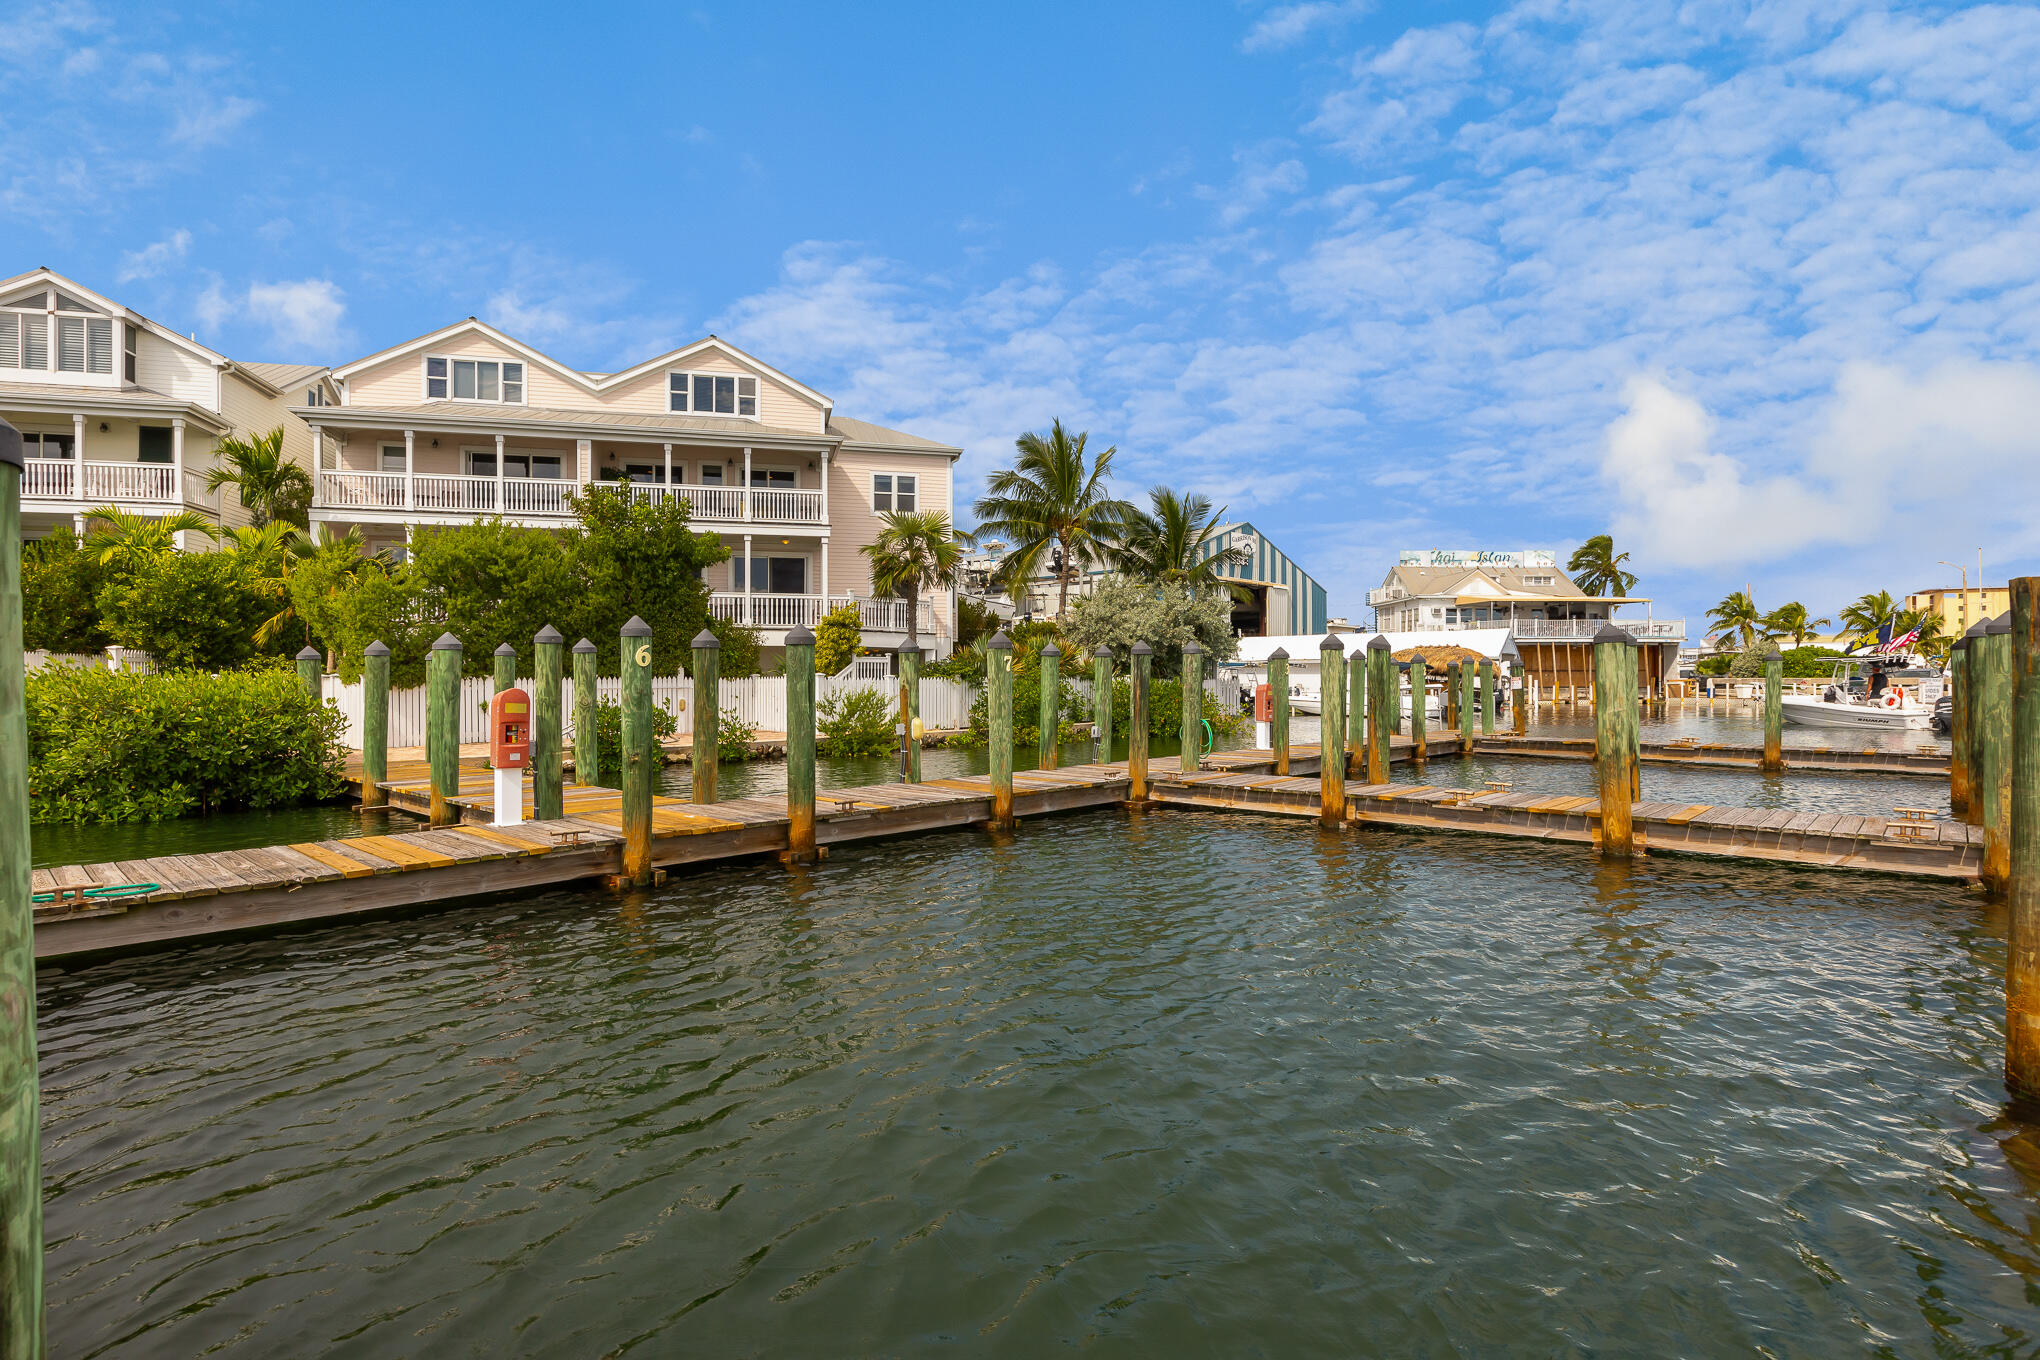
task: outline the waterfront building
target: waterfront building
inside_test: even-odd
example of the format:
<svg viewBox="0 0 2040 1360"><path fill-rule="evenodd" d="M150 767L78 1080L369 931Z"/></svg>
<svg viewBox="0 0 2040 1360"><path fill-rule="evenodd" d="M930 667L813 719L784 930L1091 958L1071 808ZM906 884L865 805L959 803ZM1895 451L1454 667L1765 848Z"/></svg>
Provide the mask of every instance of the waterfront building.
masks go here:
<svg viewBox="0 0 2040 1360"><path fill-rule="evenodd" d="M1959 638L1975 623L1995 618L2009 611L2011 606L2008 586L1935 588L1911 593L1904 598L1904 608L1939 616L1943 637Z"/></svg>
<svg viewBox="0 0 2040 1360"><path fill-rule="evenodd" d="M875 541L885 511L940 511L953 519L954 446L836 414L829 397L713 335L613 373L582 372L479 320L470 318L332 369L338 405L306 404L294 412L310 429L317 454L313 530L359 528L372 549L401 550L415 529L501 515L509 524L564 529L574 522L567 498L585 485L628 480L636 497L686 499L696 528L717 534L733 553L709 571L715 615L756 628L764 648L779 648L788 629L816 626L826 611L856 602L868 649L894 650L906 641L906 602L874 595L862 547ZM946 657L956 636L953 591L925 592L917 621L921 646Z"/></svg>
<svg viewBox="0 0 2040 1360"><path fill-rule="evenodd" d="M1592 682L1591 637L1607 622L1614 621L1639 641L1639 684L1643 693L1662 696L1664 679L1677 675L1678 653L1686 637L1684 620L1657 620L1649 614L1650 598L1588 596L1559 567L1551 550L1494 551L1429 549L1403 551L1380 585L1368 594L1378 629L1393 633L1445 633L1506 627L1529 672L1547 695L1557 690L1585 692ZM1644 606L1644 616L1617 616L1625 606Z"/></svg>
<svg viewBox="0 0 2040 1360"><path fill-rule="evenodd" d="M0 282L0 415L23 432L26 459L21 493L23 536L36 539L65 524L82 535L89 511L108 504L153 519L189 510L224 528L247 525L251 518L232 488L209 492L204 485L218 440L232 435L247 439L283 426L285 455L309 468L312 435L291 407L332 398L332 389L323 366L236 361L52 270L39 268ZM201 534L182 534L180 546L195 549L210 546Z"/></svg>

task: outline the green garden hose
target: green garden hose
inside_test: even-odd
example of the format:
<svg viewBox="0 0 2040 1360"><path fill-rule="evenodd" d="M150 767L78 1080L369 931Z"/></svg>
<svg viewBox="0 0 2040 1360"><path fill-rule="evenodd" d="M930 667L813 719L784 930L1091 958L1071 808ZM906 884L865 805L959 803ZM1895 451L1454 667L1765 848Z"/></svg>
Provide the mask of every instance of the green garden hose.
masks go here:
<svg viewBox="0 0 2040 1360"><path fill-rule="evenodd" d="M87 887L81 892L83 897L89 899L103 899L147 895L160 890L160 883L130 883L120 885ZM56 901L57 893L38 893L32 895L32 903L50 903Z"/></svg>

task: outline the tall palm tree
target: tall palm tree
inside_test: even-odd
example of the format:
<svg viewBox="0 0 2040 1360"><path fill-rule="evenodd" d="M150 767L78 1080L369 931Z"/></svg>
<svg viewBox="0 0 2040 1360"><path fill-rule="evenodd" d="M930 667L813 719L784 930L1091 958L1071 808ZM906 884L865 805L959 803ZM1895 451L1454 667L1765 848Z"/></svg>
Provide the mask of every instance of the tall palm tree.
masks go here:
<svg viewBox="0 0 2040 1360"><path fill-rule="evenodd" d="M1016 439L1018 454L1014 467L994 473L973 509L980 536L997 535L1013 544L999 568L1000 578L1012 586L1038 575L1043 557L1048 557L1059 586L1058 613L1066 607L1069 584L1082 572L1085 560L1101 557L1105 548L1115 542L1129 506L1107 494L1106 482L1116 447L1109 447L1087 463L1086 433L1071 434L1057 419L1046 436L1031 431Z"/></svg>
<svg viewBox="0 0 2040 1360"><path fill-rule="evenodd" d="M1204 552L1205 545L1213 540L1226 510L1213 510L1209 497L1199 494L1180 495L1168 486L1155 486L1149 493L1152 510L1128 509L1114 541L1103 554L1118 571L1141 582L1179 582L1199 589L1226 584L1222 573L1225 567L1242 566L1252 560L1252 553L1243 546L1231 545Z"/></svg>
<svg viewBox="0 0 2040 1360"><path fill-rule="evenodd" d="M1874 639L1880 628L1898 613L1897 603L1887 590L1871 593L1866 593L1840 611L1840 621L1856 643Z"/></svg>
<svg viewBox="0 0 2040 1360"><path fill-rule="evenodd" d="M1572 554L1567 563L1567 571L1581 590L1589 596L1627 596L1639 579L1636 575L1623 569L1623 565L1629 558L1627 551L1616 555L1611 534L1600 534L1589 538Z"/></svg>
<svg viewBox="0 0 2040 1360"><path fill-rule="evenodd" d="M1728 595L1716 606L1707 612L1707 617L1721 636L1732 633L1738 636L1742 649L1748 650L1762 630L1763 618L1747 591L1737 591Z"/></svg>
<svg viewBox="0 0 2040 1360"><path fill-rule="evenodd" d="M946 516L938 511L893 511L881 515L883 526L873 542L859 548L869 561L874 590L904 599L907 607L907 647L918 648L918 604L922 590L954 583L969 536L955 534Z"/></svg>
<svg viewBox="0 0 2040 1360"><path fill-rule="evenodd" d="M176 535L181 532L199 533L209 539L218 539L218 530L212 523L194 512L183 511L167 516L146 516L113 505L104 505L87 512L87 519L91 530L87 544L88 550L98 551L100 564L133 571L153 558L176 549Z"/></svg>
<svg viewBox="0 0 2040 1360"><path fill-rule="evenodd" d="M253 524L258 528L276 519L305 527L314 486L306 469L290 461L283 449L284 428L280 425L271 431L245 440L236 435L220 440L214 448L216 464L207 474L206 485L209 492L231 484L239 487L240 503L249 510Z"/></svg>
<svg viewBox="0 0 2040 1360"><path fill-rule="evenodd" d="M1914 609L1900 611L1893 622L1893 637L1899 636L1917 627L1920 635L1911 646L1913 650L1925 656L1940 659L1955 641L1943 631L1943 619L1939 612L1925 609Z"/></svg>
<svg viewBox="0 0 2040 1360"><path fill-rule="evenodd" d="M1765 615L1761 621L1764 632L1774 637L1790 637L1796 646L1804 646L1809 638L1824 629L1832 627L1832 620L1826 618L1810 619L1804 604L1794 600Z"/></svg>

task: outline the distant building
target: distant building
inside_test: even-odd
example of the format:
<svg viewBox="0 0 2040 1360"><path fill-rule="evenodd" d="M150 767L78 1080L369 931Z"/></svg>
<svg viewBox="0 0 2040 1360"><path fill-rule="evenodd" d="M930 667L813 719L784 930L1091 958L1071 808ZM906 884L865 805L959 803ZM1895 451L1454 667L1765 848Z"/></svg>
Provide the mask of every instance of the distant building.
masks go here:
<svg viewBox="0 0 2040 1360"><path fill-rule="evenodd" d="M1907 594L1903 608L1940 616L1943 635L1957 639L1976 623L1997 617L2011 609L2008 586L1965 588L1956 587L1933 589Z"/></svg>

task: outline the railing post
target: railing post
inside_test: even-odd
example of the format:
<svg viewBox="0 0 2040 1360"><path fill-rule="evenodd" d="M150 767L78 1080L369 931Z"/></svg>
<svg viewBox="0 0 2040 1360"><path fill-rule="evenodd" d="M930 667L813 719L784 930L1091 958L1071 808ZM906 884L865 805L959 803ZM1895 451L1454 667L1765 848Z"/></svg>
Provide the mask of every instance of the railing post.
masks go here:
<svg viewBox="0 0 2040 1360"><path fill-rule="evenodd" d="M438 827L458 822L460 814L452 801L459 792L459 743L460 727L459 698L462 664L462 644L449 633L444 633L433 643L428 658L428 758L430 774L430 826Z"/></svg>
<svg viewBox="0 0 2040 1360"><path fill-rule="evenodd" d="M1622 677L1625 666L1633 672L1635 661L1628 634L1611 623L1603 626L1593 637L1595 733L1595 768L1600 806L1600 848L1604 858L1629 858L1632 853L1633 756L1628 724L1635 722L1635 711Z"/></svg>
<svg viewBox="0 0 2040 1360"><path fill-rule="evenodd" d="M584 637L573 646L576 785L584 787L596 785L600 777L597 734L598 681L596 644Z"/></svg>
<svg viewBox="0 0 2040 1360"><path fill-rule="evenodd" d="M1966 822L1970 801L1970 779L1965 750L1967 715L1971 696L1967 672L1968 658L1968 639L1966 635L1954 643L1950 650L1949 667L1951 705L1950 726L1950 809L1953 816Z"/></svg>
<svg viewBox="0 0 2040 1360"><path fill-rule="evenodd" d="M1290 729L1291 707L1289 668L1289 653L1279 646L1269 655L1268 672L1272 704L1271 745L1273 749L1274 771L1277 776L1287 777L1290 773Z"/></svg>
<svg viewBox="0 0 2040 1360"><path fill-rule="evenodd" d="M805 627L798 626L788 631L785 639L787 728L787 797L789 837L786 859L789 864L808 864L817 860L816 825L815 635Z"/></svg>
<svg viewBox="0 0 2040 1360"><path fill-rule="evenodd" d="M360 805L365 808L386 806L388 792L381 786L387 779L387 745L389 702L389 647L377 639L364 648L362 732L363 778Z"/></svg>
<svg viewBox="0 0 2040 1360"><path fill-rule="evenodd" d="M1980 701L1976 737L1981 758L1979 771L1983 805L1984 854L1981 878L1987 890L2001 893L2006 886L2010 860L2010 800L2013 734L2013 691L2011 623L2009 613L1988 623L1980 648L1982 655ZM1972 648L1972 661L1978 648Z"/></svg>
<svg viewBox="0 0 2040 1360"><path fill-rule="evenodd" d="M1013 737L1012 642L1001 628L987 644L987 713L990 732L990 781L992 797L992 826L1001 830L1013 826Z"/></svg>
<svg viewBox="0 0 2040 1360"><path fill-rule="evenodd" d="M44 1262L34 949L22 588L20 575L22 439L14 427L0 420L0 880L5 884L0 906L0 956L6 967L0 978L0 1010L7 1018L0 1032L0 1176L0 1354L38 1360L44 1353Z"/></svg>
<svg viewBox="0 0 2040 1360"><path fill-rule="evenodd" d="M312 704L316 707L322 700L321 688L322 654L315 648L308 645L295 655L296 669L300 682Z"/></svg>
<svg viewBox="0 0 2040 1360"><path fill-rule="evenodd" d="M1783 770L1782 742L1782 656L1774 641L1764 659L1763 739L1762 770L1774 774Z"/></svg>
<svg viewBox="0 0 2040 1360"><path fill-rule="evenodd" d="M1103 764L1111 762L1113 745L1113 707L1114 661L1110 649L1101 645L1095 650L1093 658L1093 727L1094 763Z"/></svg>
<svg viewBox="0 0 2040 1360"><path fill-rule="evenodd" d="M563 713L564 637L548 623L534 636L534 725L532 735L533 820L557 820L563 816Z"/></svg>
<svg viewBox="0 0 2040 1360"><path fill-rule="evenodd" d="M1390 713L1399 707L1395 697L1396 681L1391 647L1385 635L1376 634L1367 645L1365 664L1371 678L1369 698L1368 754L1365 778L1370 785L1391 783L1391 733L1388 723Z"/></svg>
<svg viewBox="0 0 2040 1360"><path fill-rule="evenodd" d="M1479 678L1480 700L1480 731L1483 736L1494 736L1496 715L1496 662L1491 658L1484 658L1480 664Z"/></svg>
<svg viewBox="0 0 2040 1360"><path fill-rule="evenodd" d="M1515 687L1511 695L1513 728L1516 736L1526 736L1531 698L1531 690L1527 665L1520 660L1512 666Z"/></svg>
<svg viewBox="0 0 2040 1360"><path fill-rule="evenodd" d="M1185 776L1198 771L1202 745L1202 715L1201 711L1202 679L1202 648L1194 639L1184 643L1181 679L1179 772Z"/></svg>
<svg viewBox="0 0 2040 1360"><path fill-rule="evenodd" d="M898 653L903 778L910 783L921 782L920 671L921 648L903 646Z"/></svg>
<svg viewBox="0 0 2040 1360"><path fill-rule="evenodd" d="M1337 635L1328 633L1320 645L1320 823L1326 829L1335 829L1343 825L1346 813L1345 760L1346 657L1343 644Z"/></svg>
<svg viewBox="0 0 2040 1360"><path fill-rule="evenodd" d="M1129 800L1138 803L1147 800L1149 745L1149 688L1151 677L1152 649L1146 642L1135 642L1130 649L1129 753Z"/></svg>
<svg viewBox="0 0 2040 1360"><path fill-rule="evenodd" d="M1428 759L1428 716L1426 710L1426 693L1427 663L1420 653L1410 659L1408 667L1411 696L1411 735L1413 742L1413 759L1419 771L1424 768Z"/></svg>
<svg viewBox="0 0 2040 1360"><path fill-rule="evenodd" d="M622 707L622 876L631 886L644 887L652 884L652 787L657 765L657 741L652 719L650 626L635 614L621 629Z"/></svg>
<svg viewBox="0 0 2040 1360"><path fill-rule="evenodd" d="M698 805L717 802L719 777L719 663L720 641L712 631L705 628L691 640L693 692L691 775L692 779L692 801Z"/></svg>
<svg viewBox="0 0 2040 1360"><path fill-rule="evenodd" d="M1039 770L1055 770L1059 764L1060 678L1059 673L1061 650L1052 640L1040 652L1038 732L1037 753Z"/></svg>
<svg viewBox="0 0 2040 1360"><path fill-rule="evenodd" d="M2012 631L2008 640L2014 712L2012 728L2009 860L2008 865L2008 947L2006 973L2006 1083L2016 1094L2040 1098L2040 577L2027 576L2010 581Z"/></svg>

